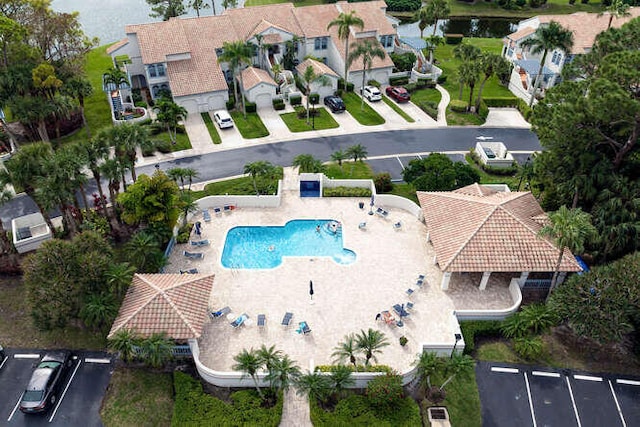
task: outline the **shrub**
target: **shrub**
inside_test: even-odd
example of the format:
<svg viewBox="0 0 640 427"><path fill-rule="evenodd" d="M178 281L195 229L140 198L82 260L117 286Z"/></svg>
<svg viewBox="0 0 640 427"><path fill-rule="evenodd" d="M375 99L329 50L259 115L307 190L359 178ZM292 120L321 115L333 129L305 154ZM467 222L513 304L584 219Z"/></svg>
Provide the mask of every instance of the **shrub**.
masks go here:
<svg viewBox="0 0 640 427"><path fill-rule="evenodd" d="M371 197L371 191L369 188L355 187L348 187L338 186L340 187L326 188L328 187L323 188L323 197Z"/></svg>
<svg viewBox="0 0 640 427"><path fill-rule="evenodd" d="M471 354L475 348L475 338L480 337L502 337L501 328L501 322L497 321L462 321L460 324L461 331L463 335L465 344L464 354Z"/></svg>
<svg viewBox="0 0 640 427"><path fill-rule="evenodd" d="M397 407L404 397L402 386L401 378L398 374L388 373L382 376L379 376L370 381L367 386L366 393L367 398L371 406L383 409L391 409Z"/></svg>
<svg viewBox="0 0 640 427"><path fill-rule="evenodd" d="M408 342L408 340L404 335L400 337L399 340L400 345L404 347Z"/></svg>
<svg viewBox="0 0 640 427"><path fill-rule="evenodd" d="M293 96L289 96L289 101L290 105L294 106L301 105L302 101L302 97L299 95L291 95Z"/></svg>
<svg viewBox="0 0 640 427"><path fill-rule="evenodd" d="M235 105L235 101L234 97L230 97L228 101L226 103L226 109L230 111L234 109Z"/></svg>
<svg viewBox="0 0 640 427"><path fill-rule="evenodd" d="M519 102L517 101L523 101L516 97L482 97L482 101L484 101L488 107L493 107L497 108L504 107L517 107Z"/></svg>
<svg viewBox="0 0 640 427"><path fill-rule="evenodd" d="M347 89L346 87L347 92L353 92L354 90L354 83L348 82L347 83ZM343 80L342 78L338 80L338 88L342 90L344 90L344 78Z"/></svg>
<svg viewBox="0 0 640 427"><path fill-rule="evenodd" d="M409 83L404 86L407 91L411 93L415 92L417 89L417 85L414 83Z"/></svg>
<svg viewBox="0 0 640 427"><path fill-rule="evenodd" d="M467 110L467 102L462 100L452 99L449 104L449 107L451 111L458 112L466 112Z"/></svg>
<svg viewBox="0 0 640 427"><path fill-rule="evenodd" d="M320 95L317 93L310 93L309 98L309 102L314 105L319 103Z"/></svg>
<svg viewBox="0 0 640 427"><path fill-rule="evenodd" d="M388 172L384 172L374 176L374 181L375 187L377 192L382 193L387 193L393 191L393 185L391 180L391 176Z"/></svg>
<svg viewBox="0 0 640 427"><path fill-rule="evenodd" d="M245 104L245 108L247 113L254 113L257 111L257 107L256 103L250 102L246 102Z"/></svg>
<svg viewBox="0 0 640 427"><path fill-rule="evenodd" d="M408 76L399 76L395 77L390 77L389 79L389 83L391 86L395 86L404 85L408 84L409 80Z"/></svg>
<svg viewBox="0 0 640 427"><path fill-rule="evenodd" d="M481 100L480 105L478 112L477 112L479 116L486 120L487 117L489 112L489 109L487 105L484 101L485 100Z"/></svg>
<svg viewBox="0 0 640 427"><path fill-rule="evenodd" d="M437 79L437 83L440 84L442 84L446 82L447 78L447 76L443 74L441 74Z"/></svg>
<svg viewBox="0 0 640 427"><path fill-rule="evenodd" d="M188 223L178 229L178 234L176 239L177 243L182 244L187 243L189 240L191 231L193 227L193 223Z"/></svg>
<svg viewBox="0 0 640 427"><path fill-rule="evenodd" d="M371 79L373 80L367 80L367 85L372 86L379 88L381 87L381 84L376 80Z"/></svg>
<svg viewBox="0 0 640 427"><path fill-rule="evenodd" d="M438 104L434 101L424 101L419 103L418 102L418 106L426 113L432 118L437 121L438 115Z"/></svg>
<svg viewBox="0 0 640 427"><path fill-rule="evenodd" d="M358 365L355 367L352 365L345 365L353 372L380 372L391 373L392 369L386 365ZM336 369L337 365L318 365L315 367L315 371L326 372L332 372Z"/></svg>
<svg viewBox="0 0 640 427"><path fill-rule="evenodd" d="M543 351L543 343L541 337L531 337L527 336L514 339L514 349L517 354L521 357L527 360L535 360L539 359L542 355Z"/></svg>
<svg viewBox="0 0 640 427"><path fill-rule="evenodd" d="M530 119L533 110L532 109L524 100L518 98L517 103L517 107L520 112L527 121Z"/></svg>
<svg viewBox="0 0 640 427"><path fill-rule="evenodd" d="M445 40L446 44L455 45L462 43L464 36L461 34L445 34Z"/></svg>
<svg viewBox="0 0 640 427"><path fill-rule="evenodd" d="M170 141L162 140L158 140L155 145L158 152L163 153L163 154L170 153L172 148L171 146L171 142Z"/></svg>
<svg viewBox="0 0 640 427"><path fill-rule="evenodd" d="M421 0L385 0L387 5L387 10L396 12L411 11L415 11L419 9L422 4Z"/></svg>
<svg viewBox="0 0 640 427"><path fill-rule="evenodd" d="M401 72L407 71L411 70L416 60L416 55L412 52L404 52L406 53L398 54L394 53L388 54L393 62L396 69Z"/></svg>
<svg viewBox="0 0 640 427"><path fill-rule="evenodd" d="M294 110L296 113L296 117L300 119L306 118L306 111L305 107L300 105L296 105L294 108Z"/></svg>
<svg viewBox="0 0 640 427"><path fill-rule="evenodd" d="M276 98L272 100L272 103L274 110L281 110L285 109L285 104L283 99L279 98Z"/></svg>

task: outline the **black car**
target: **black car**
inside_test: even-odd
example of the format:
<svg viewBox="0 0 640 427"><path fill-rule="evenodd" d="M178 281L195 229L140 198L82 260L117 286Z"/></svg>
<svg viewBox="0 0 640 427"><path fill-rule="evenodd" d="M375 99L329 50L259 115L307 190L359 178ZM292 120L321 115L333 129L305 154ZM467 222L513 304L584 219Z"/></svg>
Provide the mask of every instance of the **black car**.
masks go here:
<svg viewBox="0 0 640 427"><path fill-rule="evenodd" d="M5 352L1 344L0 347L0 366L6 357Z"/></svg>
<svg viewBox="0 0 640 427"><path fill-rule="evenodd" d="M333 96L328 96L324 98L324 104L334 113L344 112L346 109L344 102L340 97L331 95Z"/></svg>
<svg viewBox="0 0 640 427"><path fill-rule="evenodd" d="M47 353L39 363L34 371L24 392L19 405L19 409L25 413L37 413L45 411L57 401L62 390L67 374L68 369L72 366L73 360L69 351L62 350Z"/></svg>

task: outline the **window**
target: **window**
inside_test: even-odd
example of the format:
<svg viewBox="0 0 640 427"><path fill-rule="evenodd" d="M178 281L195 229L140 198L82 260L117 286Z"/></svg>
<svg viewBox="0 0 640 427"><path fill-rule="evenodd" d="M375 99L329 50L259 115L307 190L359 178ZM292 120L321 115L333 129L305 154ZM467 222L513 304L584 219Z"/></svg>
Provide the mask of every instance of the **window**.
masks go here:
<svg viewBox="0 0 640 427"><path fill-rule="evenodd" d="M317 37L319 38L315 38L314 45L315 43L315 50L322 50L327 49L328 37Z"/></svg>
<svg viewBox="0 0 640 427"><path fill-rule="evenodd" d="M152 65L148 66L148 72L150 77L155 77L157 76L156 69L155 65Z"/></svg>
<svg viewBox="0 0 640 427"><path fill-rule="evenodd" d="M156 70L159 77L161 76L165 76L165 68L163 64L157 64L156 66Z"/></svg>
<svg viewBox="0 0 640 427"><path fill-rule="evenodd" d="M513 49L510 47L507 51L507 57L511 58L513 55Z"/></svg>
<svg viewBox="0 0 640 427"><path fill-rule="evenodd" d="M381 43L383 47L388 48L393 47L394 37L393 35L386 35L380 37L380 43Z"/></svg>
<svg viewBox="0 0 640 427"><path fill-rule="evenodd" d="M152 88L153 98L157 97L160 90L160 87L158 85L154 85Z"/></svg>
<svg viewBox="0 0 640 427"><path fill-rule="evenodd" d="M562 54L560 53L557 54L557 57L554 52L554 59L556 59L552 62L557 65L560 65L562 61Z"/></svg>

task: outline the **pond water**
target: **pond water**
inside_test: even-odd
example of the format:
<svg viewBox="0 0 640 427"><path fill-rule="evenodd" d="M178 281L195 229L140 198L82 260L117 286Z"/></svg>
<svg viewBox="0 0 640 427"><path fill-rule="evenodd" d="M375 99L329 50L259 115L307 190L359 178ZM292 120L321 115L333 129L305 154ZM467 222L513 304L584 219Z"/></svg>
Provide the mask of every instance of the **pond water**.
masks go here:
<svg viewBox="0 0 640 427"><path fill-rule="evenodd" d="M473 18L454 18L438 22L438 28L435 34L441 36L446 33L455 34L462 34L466 37L478 37L501 38L511 33L516 31L519 20L515 19L491 18L485 18L481 19ZM418 25L418 21L414 22L404 22L399 25L397 30L400 37L420 37L420 32ZM425 37L431 35L433 31L433 26L427 26L423 34Z"/></svg>

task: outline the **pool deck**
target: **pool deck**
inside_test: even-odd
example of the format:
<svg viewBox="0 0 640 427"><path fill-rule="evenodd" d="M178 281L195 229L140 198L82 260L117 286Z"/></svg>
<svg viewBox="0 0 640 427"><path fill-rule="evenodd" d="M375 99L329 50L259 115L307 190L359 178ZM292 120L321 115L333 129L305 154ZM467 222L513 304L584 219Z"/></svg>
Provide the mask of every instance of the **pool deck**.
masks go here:
<svg viewBox="0 0 640 427"><path fill-rule="evenodd" d="M194 219L202 222L202 239L208 239L212 245L195 250L188 245L176 245L165 271L177 272L181 269L198 268L200 273L215 273L215 278L209 306L214 309L231 306L231 315L207 322L199 342L201 360L206 366L219 371L232 371L233 357L245 348L259 348L261 344L274 345L295 360L304 371L317 365L331 364L333 348L348 334L371 328L382 330L391 342L378 357L378 362L402 371L410 367L424 343L453 344L456 325L452 312L457 309L504 309L513 304L505 282L491 279L486 290L480 292L472 276L453 275L449 291L442 291L439 286L442 273L433 263L434 255L432 246L426 241L426 226L410 213L396 209L390 211L388 218L368 214L368 198L299 198L297 192L284 191L281 206L277 208L243 208L213 216L211 222L203 222L200 212ZM291 219L333 219L342 222L344 247L353 250L357 257L353 264L341 265L328 258L285 258L280 266L267 270L226 269L219 263L227 231L238 225L283 225ZM377 313L387 309L394 314L392 306L412 301L415 305L402 328L375 320ZM249 315L249 323L234 329L228 321L244 313ZM202 261L188 260L182 256L183 249L206 253ZM307 335L297 334L296 330L300 321L306 321L313 332ZM294 316L289 328L281 325L285 312L292 312ZM426 283L419 289L414 285L419 274L426 275ZM257 327L257 314L266 314L266 327ZM408 344L402 348L397 341L403 335L408 338ZM309 294L309 280L314 284L313 301ZM409 298L405 292L410 287L417 289ZM359 230L358 223L367 222L367 230ZM365 209L358 209L359 201L365 202ZM400 221L402 229L395 229L393 224Z"/></svg>

